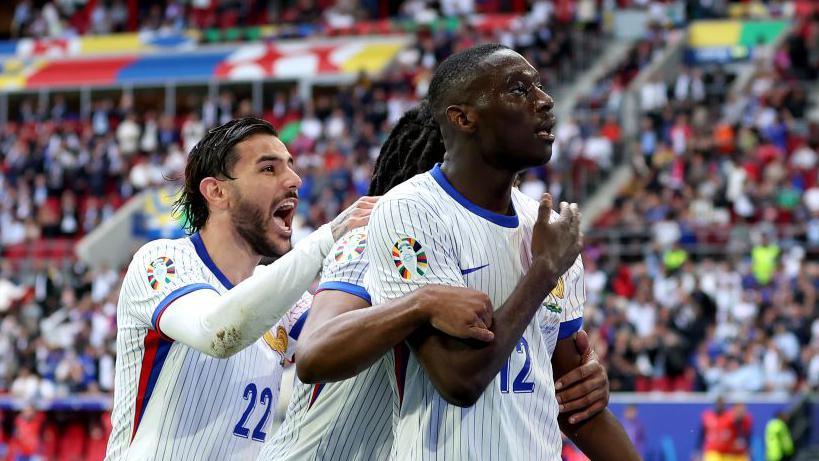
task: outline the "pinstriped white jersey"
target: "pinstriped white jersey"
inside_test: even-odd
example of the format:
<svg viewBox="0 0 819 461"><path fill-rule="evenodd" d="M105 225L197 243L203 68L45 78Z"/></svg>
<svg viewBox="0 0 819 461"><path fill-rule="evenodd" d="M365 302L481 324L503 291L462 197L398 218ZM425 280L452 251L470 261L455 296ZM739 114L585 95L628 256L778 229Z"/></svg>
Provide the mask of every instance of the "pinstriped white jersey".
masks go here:
<svg viewBox="0 0 819 461"><path fill-rule="evenodd" d="M217 359L165 337L157 326L166 307L183 295L199 289L211 289L221 294L233 287L230 281L213 263L199 235L195 234L189 238L153 241L142 247L133 258L122 285L117 311L117 355L112 429L105 460L243 460L256 458L270 430L283 369L296 348L291 336L301 327L300 314L309 308L309 297L303 299L269 332L252 345L227 359Z"/></svg>
<svg viewBox="0 0 819 461"><path fill-rule="evenodd" d="M379 361L353 378L339 382L319 384L305 384L296 379L294 388L284 421L271 441L265 444L259 459L267 461L302 460L384 460L388 458L392 443L392 431L391 422L393 402L388 373ZM370 298L363 286L363 278L368 266L366 255L367 236L365 227L350 231L337 241L324 262L321 281L318 290L340 290L357 296L370 303Z"/></svg>
<svg viewBox="0 0 819 461"><path fill-rule="evenodd" d="M388 357L386 368L394 371L391 380L398 403L392 455L394 459L500 460L519 459L559 460L562 446L552 372L551 359L557 340L569 337L581 327L584 294L582 261L578 259L543 303L505 365L474 406L463 408L448 404L438 392L415 357L405 352ZM375 305L404 295L424 285L433 283L473 288L487 293L496 309L504 303L531 264L531 239L538 208L538 203L515 189L511 192L515 216L499 215L477 207L455 190L437 165L430 172L417 176L393 189L378 202L368 226L368 255L370 266L365 282Z"/></svg>

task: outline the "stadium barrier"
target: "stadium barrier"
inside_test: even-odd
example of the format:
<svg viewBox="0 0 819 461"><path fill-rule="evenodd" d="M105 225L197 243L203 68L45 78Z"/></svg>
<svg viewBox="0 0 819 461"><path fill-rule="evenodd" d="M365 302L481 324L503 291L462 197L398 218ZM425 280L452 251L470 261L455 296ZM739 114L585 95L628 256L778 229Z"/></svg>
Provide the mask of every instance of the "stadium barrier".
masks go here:
<svg viewBox="0 0 819 461"><path fill-rule="evenodd" d="M645 441L645 461L688 461L699 451L699 434L703 412L713 407L714 396L707 394L654 394L621 393L612 395L609 408L622 421L625 408L633 404L637 410L637 419L644 429ZM804 424L808 424L812 421L819 421L819 400L799 396L795 398L761 395L725 396L729 407L735 402L744 403L753 423L750 447L751 460L756 461L764 461L764 431L766 423L779 411L785 409L793 413L810 415L800 421ZM812 427L812 434L804 443L819 444L819 427Z"/></svg>

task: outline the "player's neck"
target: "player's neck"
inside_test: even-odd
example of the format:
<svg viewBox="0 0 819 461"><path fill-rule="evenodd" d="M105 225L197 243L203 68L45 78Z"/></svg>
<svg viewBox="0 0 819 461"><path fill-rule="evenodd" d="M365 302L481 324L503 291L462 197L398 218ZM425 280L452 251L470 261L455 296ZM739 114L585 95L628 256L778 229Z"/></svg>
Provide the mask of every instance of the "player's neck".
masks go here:
<svg viewBox="0 0 819 461"><path fill-rule="evenodd" d="M250 277L260 260L259 255L254 254L248 245L231 229L217 229L212 222L200 231L201 238L210 257L222 273L235 285Z"/></svg>
<svg viewBox="0 0 819 461"><path fill-rule="evenodd" d="M487 165L475 156L462 155L449 157L441 164L441 169L453 187L471 202L480 207L492 212L505 215L511 211L511 190L516 174L496 169Z"/></svg>

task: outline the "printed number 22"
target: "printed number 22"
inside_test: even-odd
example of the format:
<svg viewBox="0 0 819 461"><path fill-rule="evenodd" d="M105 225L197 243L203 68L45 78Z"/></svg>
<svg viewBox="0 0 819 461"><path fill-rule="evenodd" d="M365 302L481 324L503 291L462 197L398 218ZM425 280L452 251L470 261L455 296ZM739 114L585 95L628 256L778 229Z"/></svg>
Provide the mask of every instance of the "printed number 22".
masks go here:
<svg viewBox="0 0 819 461"><path fill-rule="evenodd" d="M534 389L534 382L526 381L530 373L531 361L528 343L523 336L515 347L515 352L525 354L525 357L523 365L512 383L512 389L513 393L532 393ZM503 393L509 393L509 382L510 362L508 359L500 371L500 391Z"/></svg>
<svg viewBox="0 0 819 461"><path fill-rule="evenodd" d="M256 404L256 398L258 393L257 386L253 383L249 383L244 390L243 398L248 401L248 405L239 421L234 428L233 435L244 438L248 438L250 431L245 425ZM266 439L266 434L263 429L270 415L271 410L274 403L271 388L264 388L261 392L259 403L266 407L263 416L254 429L251 438L255 441L262 442Z"/></svg>

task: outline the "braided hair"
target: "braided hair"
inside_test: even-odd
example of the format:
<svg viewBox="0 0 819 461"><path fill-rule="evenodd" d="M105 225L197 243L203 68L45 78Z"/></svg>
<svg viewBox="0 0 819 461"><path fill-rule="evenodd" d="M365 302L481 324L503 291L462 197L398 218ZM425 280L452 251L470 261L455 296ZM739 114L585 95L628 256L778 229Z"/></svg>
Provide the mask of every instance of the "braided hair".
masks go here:
<svg viewBox="0 0 819 461"><path fill-rule="evenodd" d="M446 151L438 124L434 120L428 101L423 100L419 105L405 113L399 120L382 147L378 158L376 162L371 183L369 187L368 195L382 195L395 186L413 177L430 169L437 163L443 161L444 155Z"/></svg>
<svg viewBox="0 0 819 461"><path fill-rule="evenodd" d="M401 117L383 145L376 163L368 195L382 195L395 186L414 176L430 169L437 163L443 161L446 150L439 123L444 120L446 107L452 104L462 104L470 98L463 90L468 87L469 82L481 73L479 66L484 58L498 51L509 48L498 44L485 44L462 50L450 56L438 65L434 72L429 86L428 97Z"/></svg>

